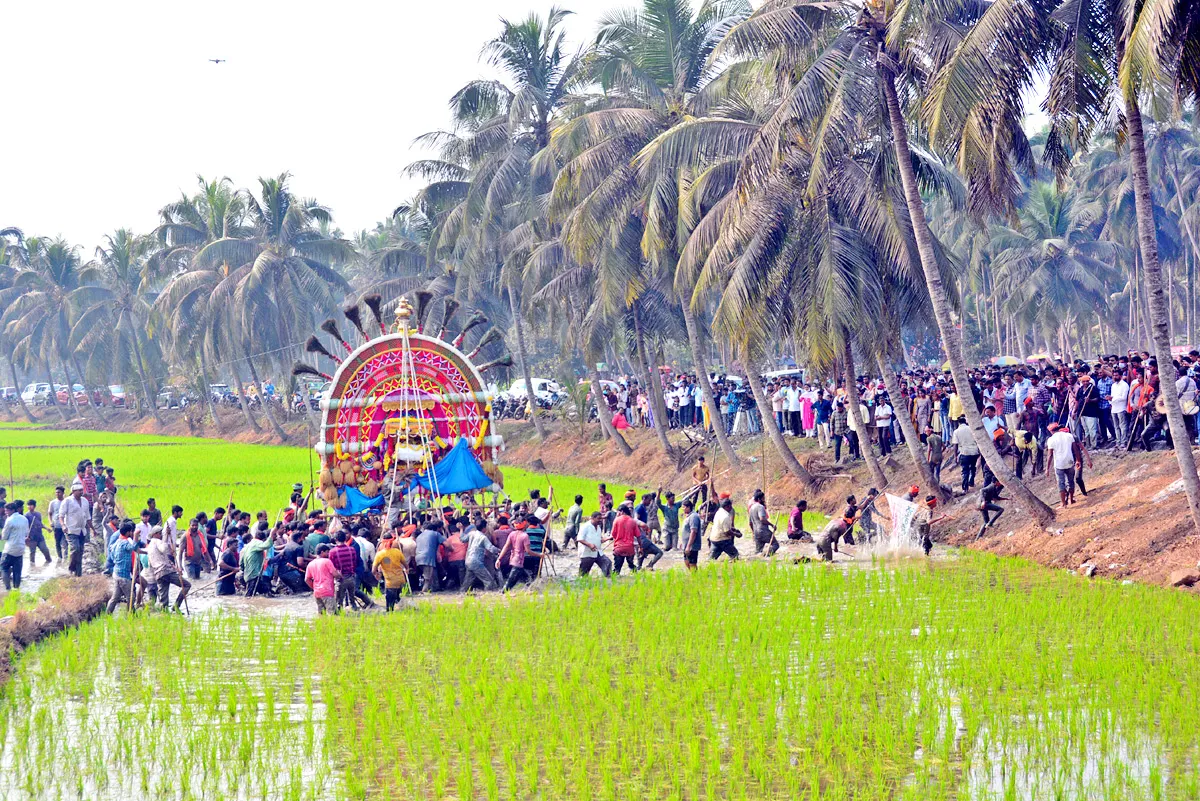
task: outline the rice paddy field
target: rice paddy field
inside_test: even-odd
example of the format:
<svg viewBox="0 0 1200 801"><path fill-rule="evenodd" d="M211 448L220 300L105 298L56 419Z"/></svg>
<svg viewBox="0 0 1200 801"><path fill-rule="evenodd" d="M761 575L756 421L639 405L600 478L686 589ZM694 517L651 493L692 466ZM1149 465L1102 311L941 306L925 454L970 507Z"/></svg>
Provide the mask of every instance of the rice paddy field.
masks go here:
<svg viewBox="0 0 1200 801"><path fill-rule="evenodd" d="M965 553L955 560L898 562L846 569L763 561L571 584L543 592L418 605L391 615L299 620L215 613L196 620L161 615L103 618L27 653L0 701L0 797L11 799L618 799L1194 799L1200 796L1200 669L1196 598L1152 587L1087 581L1013 560Z"/></svg>

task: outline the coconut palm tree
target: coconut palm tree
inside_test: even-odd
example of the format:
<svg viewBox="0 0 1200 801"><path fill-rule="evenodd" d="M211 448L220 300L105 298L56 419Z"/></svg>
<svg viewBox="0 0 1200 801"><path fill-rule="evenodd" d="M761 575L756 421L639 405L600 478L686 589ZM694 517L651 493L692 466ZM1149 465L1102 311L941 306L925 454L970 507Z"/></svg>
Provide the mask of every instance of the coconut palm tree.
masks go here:
<svg viewBox="0 0 1200 801"><path fill-rule="evenodd" d="M334 267L352 261L356 254L348 241L322 232L319 226L331 222L330 211L315 201L295 197L288 188L289 174L259 179L260 196L246 195L249 231L245 236L227 236L211 241L199 249L191 259L193 267L204 271L228 267L240 275L232 290L231 335L256 385L260 373L253 359L270 354L270 362L280 371L302 353L303 335L317 325L322 312L334 309L350 285ZM262 406L278 439L288 440L268 402Z"/></svg>
<svg viewBox="0 0 1200 801"><path fill-rule="evenodd" d="M19 270L18 261L24 254L25 240L23 232L17 228L10 227L0 229L0 293L11 289ZM0 348L6 355L10 376L17 393L17 400L24 416L30 422L36 422L24 399L13 355L13 343L8 342L4 335L3 316L0 314Z"/></svg>
<svg viewBox="0 0 1200 801"><path fill-rule="evenodd" d="M974 27L939 68L924 106L932 138L960 143L960 162L986 163L1013 152L1012 141L1002 142L987 134L987 120L1017 115L1024 91L1044 62L1053 65L1045 104L1051 123L1045 157L1062 174L1066 172L1073 152L1087 148L1096 129L1115 105L1123 109L1137 227L1138 254L1147 297L1151 339L1160 365L1172 364L1169 317L1157 239L1157 229L1147 161L1147 138L1142 108L1166 91L1175 90L1189 99L1197 94L1196 21L1184 4L1162 0L1129 7L1109 0L1080 0L1058 4L996 3L988 6ZM1200 478L1191 448L1175 448L1194 524L1200 529ZM1186 431L1173 376L1168 372L1161 384L1169 425L1176 432Z"/></svg>
<svg viewBox="0 0 1200 801"><path fill-rule="evenodd" d="M998 280L1012 288L1007 305L1009 311L1042 329L1049 341L1052 331L1066 342L1068 322L1083 315L1102 317L1108 313L1108 285L1115 282L1119 248L1109 242L1097 240L1091 230L1095 222L1088 214L1076 215L1074 196L1048 183L1038 183L1032 187L1022 203L1017 227L994 225L991 231L994 254L992 261Z"/></svg>
<svg viewBox="0 0 1200 801"><path fill-rule="evenodd" d="M157 409L153 384L147 375L145 355L149 345L147 336L154 297L153 280L148 271L149 260L156 243L152 237L134 235L129 229L120 229L105 238L106 244L96 249L95 260L87 265L81 275L81 284L70 292L67 299L73 312L67 347L71 351L85 354L92 372L107 372L119 365L129 343L144 397L148 399L151 412L160 426L163 421Z"/></svg>
<svg viewBox="0 0 1200 801"><path fill-rule="evenodd" d="M68 298L81 284L81 264L77 248L62 239L45 239L31 237L24 239L24 247L19 259L20 268L13 279L11 287L0 294L0 307L5 309L0 321L4 327L4 336L13 346L11 357L21 360L27 370L41 369L51 387L48 402L56 409L62 419L66 419L65 411L56 399L51 364L57 362L66 375L68 386L72 384L70 371L66 364L70 323ZM68 396L73 398L73 392L68 391Z"/></svg>
<svg viewBox="0 0 1200 801"><path fill-rule="evenodd" d="M250 235L248 212L243 193L226 178L210 181L198 176L200 190L160 209L161 225L154 231L160 247L151 257L151 269L155 274L169 276L169 280L155 301L155 317L163 322L164 339L177 364L195 361L205 385L206 402L216 425L222 425L208 384L215 364L231 364L242 413L250 428L257 433L261 430L249 407L238 367L240 349L233 336L231 306L234 291L247 270L233 268L225 262L207 267L197 267L193 258L199 250L218 239Z"/></svg>
<svg viewBox="0 0 1200 801"><path fill-rule="evenodd" d="M561 222L563 240L576 262L622 262L635 267L626 293L639 355L646 353L638 295L645 288L673 277L677 251L672 234L679 209L679 174L672 158L653 158L645 150L676 125L686 124L710 134L716 129L734 132L709 137L708 142L726 151L746 143L756 128L750 123L739 125L737 120L687 119L705 116L717 93L727 88L723 81L708 82L709 60L725 32L751 11L745 0L707 0L696 9L681 0L646 0L639 9L615 12L603 19L591 54L593 74L606 94L583 106L583 112L556 131L548 153L560 168L550 206L552 220ZM683 310L692 358L711 419L718 419L700 336L691 308ZM653 363L639 364L657 418L666 419L666 407ZM718 425L717 438L731 465L740 462ZM665 452L673 450L662 427L655 429ZM606 240L622 244L628 253L614 253Z"/></svg>

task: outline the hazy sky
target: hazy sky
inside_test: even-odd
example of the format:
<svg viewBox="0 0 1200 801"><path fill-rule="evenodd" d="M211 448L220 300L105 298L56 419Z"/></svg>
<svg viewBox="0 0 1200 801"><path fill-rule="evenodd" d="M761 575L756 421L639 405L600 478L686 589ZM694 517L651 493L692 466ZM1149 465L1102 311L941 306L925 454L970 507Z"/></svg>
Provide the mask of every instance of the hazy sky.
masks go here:
<svg viewBox="0 0 1200 801"><path fill-rule="evenodd" d="M104 3L14 0L6 4L0 66L8 96L0 143L5 165L0 182L0 227L17 226L30 235L64 235L90 255L105 234L123 226L147 233L157 224L157 208L196 188L196 175L229 177L240 187L255 187L257 177L290 171L293 190L331 206L337 224L348 233L373 226L415 191L419 182L401 177L403 167L422 154L411 143L419 134L448 125L447 99L468 80L494 74L478 57L482 44L499 32L499 18L524 19L533 8L543 15L550 5L532 0L466 0L316 3L305 0L210 0L201 4L116 0ZM566 22L573 48L590 38L601 15L624 4L619 0L557 0L577 13Z"/></svg>
<svg viewBox="0 0 1200 801"><path fill-rule="evenodd" d="M196 175L229 177L239 186L253 186L258 176L292 172L294 191L332 207L337 224L347 232L373 226L413 192L417 184L400 176L402 168L421 153L410 145L417 135L448 124L447 100L466 81L492 73L478 58L481 45L499 31L498 18L523 19L533 8L543 15L550 5L529 0L466 0L320 3L294 0L210 0L199 3L15 1L6 4L0 66L8 95L0 139L5 165L0 182L0 226L18 226L28 234L61 235L83 246L87 258L105 234L123 226L147 233L157 224L157 208L196 187ZM617 5L613 0L557 0L577 13L566 25L575 46L591 35L601 14Z"/></svg>

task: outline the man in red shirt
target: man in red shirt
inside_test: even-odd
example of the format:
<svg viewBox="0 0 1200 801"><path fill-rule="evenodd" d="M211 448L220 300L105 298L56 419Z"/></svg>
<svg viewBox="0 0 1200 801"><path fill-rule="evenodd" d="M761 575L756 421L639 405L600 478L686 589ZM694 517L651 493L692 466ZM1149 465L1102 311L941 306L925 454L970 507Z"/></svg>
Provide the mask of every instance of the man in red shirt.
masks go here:
<svg viewBox="0 0 1200 801"><path fill-rule="evenodd" d="M618 515L612 526L612 537L614 562L613 575L619 575L623 565L628 564L634 573L637 569L635 559L640 531L639 523L633 518L628 504L622 504L619 509Z"/></svg>

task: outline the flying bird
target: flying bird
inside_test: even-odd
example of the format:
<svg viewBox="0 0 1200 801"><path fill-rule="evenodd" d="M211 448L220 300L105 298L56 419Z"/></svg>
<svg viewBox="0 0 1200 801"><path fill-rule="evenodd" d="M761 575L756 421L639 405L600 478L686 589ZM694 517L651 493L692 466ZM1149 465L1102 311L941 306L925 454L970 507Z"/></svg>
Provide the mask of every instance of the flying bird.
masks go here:
<svg viewBox="0 0 1200 801"><path fill-rule="evenodd" d="M223 59L207 59L211 62L215 64L219 64L224 62L227 60Z"/></svg>

